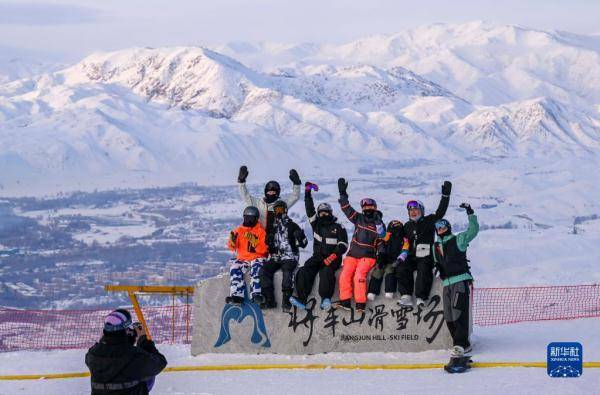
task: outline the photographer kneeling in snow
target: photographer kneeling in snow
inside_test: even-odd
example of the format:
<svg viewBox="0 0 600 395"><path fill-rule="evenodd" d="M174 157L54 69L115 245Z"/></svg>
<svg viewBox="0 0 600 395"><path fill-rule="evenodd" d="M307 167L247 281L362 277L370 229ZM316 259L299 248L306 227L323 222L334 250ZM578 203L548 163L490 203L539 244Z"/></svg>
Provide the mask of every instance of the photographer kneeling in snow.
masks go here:
<svg viewBox="0 0 600 395"><path fill-rule="evenodd" d="M478 235L479 227L476 215L468 203L463 203L459 206L465 209L468 216L469 224L467 230L456 235L452 234L450 223L445 219L438 220L435 224L436 231L438 238L433 247L433 253L435 264L443 284L443 296L444 318L453 340L452 356L459 357L471 351L471 346L469 339L470 287L473 281L466 253L468 245Z"/></svg>
<svg viewBox="0 0 600 395"><path fill-rule="evenodd" d="M130 395L148 395L153 386L155 377L167 366L167 360L156 348L154 342L148 339L142 326L138 323L132 323L131 314L126 309L118 309L111 312L105 319L102 339L87 351L85 362L91 373L91 395L109 394Z"/></svg>

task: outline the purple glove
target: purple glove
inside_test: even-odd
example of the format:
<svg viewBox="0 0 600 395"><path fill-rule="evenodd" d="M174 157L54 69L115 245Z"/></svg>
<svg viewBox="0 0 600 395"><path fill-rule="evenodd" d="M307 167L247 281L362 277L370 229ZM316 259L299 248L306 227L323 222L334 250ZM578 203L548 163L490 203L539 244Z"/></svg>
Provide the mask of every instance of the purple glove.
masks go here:
<svg viewBox="0 0 600 395"><path fill-rule="evenodd" d="M396 265L400 265L401 263L405 262L408 256L408 253L405 251L403 251L398 257L396 261Z"/></svg>
<svg viewBox="0 0 600 395"><path fill-rule="evenodd" d="M319 188L317 184L309 182L306 182L305 185L305 192L309 193L309 192L313 190L317 192L318 192Z"/></svg>

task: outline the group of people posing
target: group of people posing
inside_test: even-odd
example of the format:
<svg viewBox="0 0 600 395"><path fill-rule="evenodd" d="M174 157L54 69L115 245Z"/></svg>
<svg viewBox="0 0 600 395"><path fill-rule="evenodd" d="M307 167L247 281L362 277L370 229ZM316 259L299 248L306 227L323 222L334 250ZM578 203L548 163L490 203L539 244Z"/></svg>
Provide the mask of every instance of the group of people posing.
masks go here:
<svg viewBox="0 0 600 395"><path fill-rule="evenodd" d="M354 299L355 309L359 314L365 311L367 300L375 300L383 284L385 297L391 299L398 291L400 304L406 306L426 306L436 270L443 281L444 317L454 341L453 355L462 355L470 350L469 335L469 312L471 275L466 252L469 242L475 238L479 228L476 215L468 203L463 203L459 206L465 209L469 220L468 230L456 235L452 233L451 224L443 218L448 208L452 184L446 180L441 189L441 199L436 211L426 216L424 206L418 199L407 202L408 222L393 220L386 225L374 199L364 197L360 202L360 212L353 208L349 201L347 181L343 178L338 179L339 201L341 211L355 227L350 242L345 228L338 222L329 203L323 202L315 206L312 194L318 191L318 186L310 181L304 184L304 197L306 213L313 232L313 253L299 269L299 250L309 245L305 233L286 213L299 200L302 183L296 170L290 170L290 179L293 184L292 194L282 197L279 183L271 180L265 185L263 197L253 197L248 190L245 182L249 174L246 165L239 169L238 181L241 196L248 206L243 211L243 223L230 233L228 248L236 254L230 265L230 295L226 298L227 303L244 304L247 291L243 275L245 271L250 271L251 283L249 298L263 309L277 308L274 292L274 273L282 270L282 310L288 311L294 306L304 310L317 275L319 279L320 308L326 310L332 308L350 310ZM336 271L340 269L339 282L339 300L332 304L336 281Z"/></svg>

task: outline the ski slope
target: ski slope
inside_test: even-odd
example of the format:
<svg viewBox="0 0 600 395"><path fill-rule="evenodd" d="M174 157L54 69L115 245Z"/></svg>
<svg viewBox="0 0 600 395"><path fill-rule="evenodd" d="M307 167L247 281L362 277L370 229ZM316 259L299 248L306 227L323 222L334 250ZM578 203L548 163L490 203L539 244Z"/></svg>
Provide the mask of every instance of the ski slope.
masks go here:
<svg viewBox="0 0 600 395"><path fill-rule="evenodd" d="M279 370L243 371L169 372L159 376L153 393L179 395L218 394L279 394L283 391L287 394L371 394L375 392L383 394L413 393L500 394L510 393L521 394L576 394L595 393L600 379L600 368L584 368L582 377L570 379L549 378L544 368L474 368L464 375L450 375L439 369L415 370ZM474 327L474 346L473 359L478 362L545 362L547 343L558 341L577 341L582 344L584 361L600 361L600 340L597 335L600 319L581 319L568 321L535 322L491 327ZM419 353L370 353L313 355L307 356L212 354L191 358L188 345L163 345L158 348L164 352L171 366L255 364L385 364L446 363L448 358L448 351L431 351ZM1 375L76 372L86 371L83 360L86 349L44 352L24 352L0 354ZM35 394L56 395L89 393L89 378L13 381L0 381L0 394Z"/></svg>

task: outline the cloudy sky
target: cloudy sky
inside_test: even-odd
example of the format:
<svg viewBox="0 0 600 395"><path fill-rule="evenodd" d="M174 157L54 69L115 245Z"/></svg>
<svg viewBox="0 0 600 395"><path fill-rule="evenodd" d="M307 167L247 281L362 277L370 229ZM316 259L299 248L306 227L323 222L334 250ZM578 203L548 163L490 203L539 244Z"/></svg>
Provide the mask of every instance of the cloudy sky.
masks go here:
<svg viewBox="0 0 600 395"><path fill-rule="evenodd" d="M10 1L0 0L0 49L44 51L75 59L97 50L111 50L133 46L193 45L211 45L240 40L251 41L300 42L342 42L372 34L397 32L406 28L441 22L456 23L478 20L522 25L549 30L565 30L578 33L600 34L600 0L420 0L416 1L394 0L297 0L293 1L279 0L116 0Z"/></svg>

